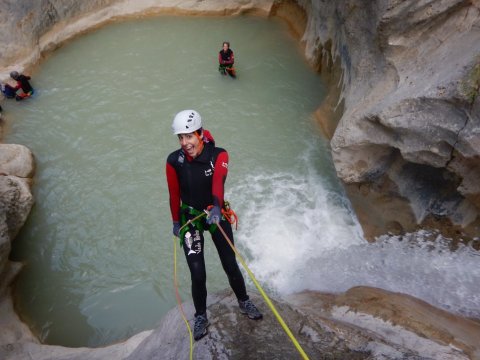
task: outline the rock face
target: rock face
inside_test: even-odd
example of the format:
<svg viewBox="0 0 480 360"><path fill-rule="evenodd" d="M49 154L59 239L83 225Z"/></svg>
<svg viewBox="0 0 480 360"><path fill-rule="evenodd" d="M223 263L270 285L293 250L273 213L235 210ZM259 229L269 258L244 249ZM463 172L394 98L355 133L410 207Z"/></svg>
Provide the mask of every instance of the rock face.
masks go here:
<svg viewBox="0 0 480 360"><path fill-rule="evenodd" d="M20 323L13 310L7 289L9 284L20 269L20 265L9 261L12 239L16 236L26 220L33 204L33 197L30 191L34 169L34 161L32 153L24 146L18 145L0 144L0 337L2 346L23 339L34 340L26 326ZM13 332L9 331L11 322L17 331L13 337Z"/></svg>
<svg viewBox="0 0 480 360"><path fill-rule="evenodd" d="M8 259L11 247L11 240L16 236L26 220L33 204L33 197L30 190L34 168L33 156L29 150L25 147L20 145L14 145L0 144L0 273L2 276L2 281L0 284L0 289L4 289L7 284L3 279L7 278L11 279L11 270ZM0 296L3 292L4 291L0 291Z"/></svg>
<svg viewBox="0 0 480 360"><path fill-rule="evenodd" d="M480 356L477 340L480 335L480 324L467 319L461 319L414 298L373 288L357 287L337 296L308 292L292 295L287 302L274 302L276 308L303 350L310 359L458 359L476 358ZM264 320L253 321L239 314L237 301L228 291L211 297L208 314L210 323L209 334L194 346L194 359L301 359L298 350L259 295L252 295L264 314ZM162 353L162 359L188 359L189 349L189 337L178 310L172 310L162 321L161 325L149 335L127 359L155 359ZM188 303L185 312L193 313L192 305Z"/></svg>
<svg viewBox="0 0 480 360"><path fill-rule="evenodd" d="M349 359L353 360L368 359L444 359L455 360L480 358L478 339L480 335L480 324L467 319L458 318L411 297L371 288L359 287L337 296L317 293L303 293L292 296L285 302L273 301L274 305L301 348L310 359ZM251 296L264 314L264 318L257 322L239 314L237 301L230 290L210 296L208 300L209 333L194 345L193 358L198 360L231 359L301 359L299 351L260 296L255 294ZM177 308L170 310L155 330L140 333L125 342L97 349L75 348L42 345L31 339L0 346L0 358L7 360L29 360L33 357L37 360L134 360L163 359L167 360L188 359L190 350L189 333ZM189 302L182 304L188 320L192 325L193 304Z"/></svg>
<svg viewBox="0 0 480 360"><path fill-rule="evenodd" d="M307 56L327 75L335 71L335 65L343 70L335 76L341 87L337 101L343 112L331 140L332 154L338 176L347 183L351 194L356 190L354 205L367 202L373 203L376 210L369 216L360 217L364 226L369 223L375 227L366 233L372 236L385 232L379 220L395 225L402 230L413 230L418 223L428 227L428 221L453 225L473 236L479 234L480 183L480 100L478 96L480 80L480 54L478 48L480 41L480 3L476 1L453 0L449 1L379 1L367 3L361 1L333 2L300 1L309 16L305 36ZM393 200L405 214L399 219L389 211ZM327 124L322 128L333 128Z"/></svg>
<svg viewBox="0 0 480 360"><path fill-rule="evenodd" d="M39 39L50 30L58 23L59 23L91 11L100 10L118 1L114 0L93 0L85 2L79 2L72 0L42 0L33 2L9 0L4 0L1 5L2 9L0 13L0 24L2 24L2 30L0 33L0 42L2 45L2 56L0 56L0 67L6 67L14 65L22 58L22 62L34 62L38 60L40 56Z"/></svg>

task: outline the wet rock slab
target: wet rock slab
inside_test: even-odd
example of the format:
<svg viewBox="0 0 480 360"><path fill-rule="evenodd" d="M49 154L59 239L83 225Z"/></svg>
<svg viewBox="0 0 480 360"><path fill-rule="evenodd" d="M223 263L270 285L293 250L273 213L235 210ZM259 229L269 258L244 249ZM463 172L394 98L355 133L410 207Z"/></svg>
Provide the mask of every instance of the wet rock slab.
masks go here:
<svg viewBox="0 0 480 360"><path fill-rule="evenodd" d="M193 354L195 359L294 359L301 358L299 353L294 344L283 329L267 306L258 295L250 295L264 314L264 319L256 321L251 320L239 312L236 300L229 292L224 292L208 299L213 302L208 308L208 315L210 323L208 335L195 343ZM311 359L370 359L370 352L356 345L350 344L334 332L329 330L315 319L301 314L285 303L274 303L278 311L303 349ZM178 310L174 310L169 312L161 324L127 359L188 359L190 349L189 334ZM192 314L193 309L188 304L185 308L185 313Z"/></svg>

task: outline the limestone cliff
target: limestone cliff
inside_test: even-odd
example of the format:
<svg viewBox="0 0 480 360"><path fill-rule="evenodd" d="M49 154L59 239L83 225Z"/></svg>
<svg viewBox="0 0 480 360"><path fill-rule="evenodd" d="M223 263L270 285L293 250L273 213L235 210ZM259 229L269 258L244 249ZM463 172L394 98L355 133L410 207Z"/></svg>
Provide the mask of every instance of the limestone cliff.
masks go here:
<svg viewBox="0 0 480 360"><path fill-rule="evenodd" d="M11 241L18 233L25 222L33 204L33 197L30 190L34 169L34 162L32 153L26 147L19 145L14 145L0 144L0 274L1 278L0 287L0 300L4 292L5 286L9 284L4 279L11 279L13 271L8 260L11 247Z"/></svg>
<svg viewBox="0 0 480 360"><path fill-rule="evenodd" d="M377 235L387 230L412 231L418 224L433 227L451 224L473 236L479 234L480 184L480 100L478 96L480 79L480 3L476 1L453 0L447 1L416 0L406 1L349 1L333 2L300 0L308 15L308 23L304 38L308 57L324 75L335 75L332 80L338 81L337 103L330 104L343 110L338 124L323 124L323 128L335 128L330 134L333 160L339 177L346 182L361 221L368 235ZM360 208L370 202L367 210Z"/></svg>

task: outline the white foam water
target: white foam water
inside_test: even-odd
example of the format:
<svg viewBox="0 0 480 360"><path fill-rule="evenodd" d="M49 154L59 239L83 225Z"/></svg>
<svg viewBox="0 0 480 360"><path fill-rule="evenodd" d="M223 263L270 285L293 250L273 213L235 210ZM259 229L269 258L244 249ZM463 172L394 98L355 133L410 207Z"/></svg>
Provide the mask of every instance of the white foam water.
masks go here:
<svg viewBox="0 0 480 360"><path fill-rule="evenodd" d="M237 244L248 259L249 266L259 281L279 296L306 290L315 290L325 292L341 292L360 285L377 287L396 292L406 293L424 300L434 305L465 316L480 317L480 253L469 246L461 245L455 252L450 249L448 240L438 235L435 241L431 241L431 235L425 231L399 236L382 236L372 244L363 239L361 228L348 203L339 191L329 186L318 172L309 165L308 155L292 172L250 174L231 191L241 215L240 229L237 235ZM301 168L309 168L308 174L302 173Z"/></svg>

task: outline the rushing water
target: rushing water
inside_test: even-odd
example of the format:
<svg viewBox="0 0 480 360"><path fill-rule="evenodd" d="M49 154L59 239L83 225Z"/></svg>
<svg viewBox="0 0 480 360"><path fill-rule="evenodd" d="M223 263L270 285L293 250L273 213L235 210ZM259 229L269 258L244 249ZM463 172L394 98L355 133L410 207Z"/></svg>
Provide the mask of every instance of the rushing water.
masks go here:
<svg viewBox="0 0 480 360"><path fill-rule="evenodd" d="M176 111L188 108L199 110L218 145L227 148L231 157L226 196L241 219L235 241L257 277L272 294L282 295L302 290L343 291L354 285L369 285L416 295L434 304L465 315L479 316L480 256L468 246L451 253L440 240L435 243L422 241L421 234L400 239L386 238L373 244L367 243L335 176L326 140L321 137L311 115L323 99L324 88L318 76L305 64L300 49L281 22L257 18L160 18L111 25L82 37L56 51L34 76L35 97L21 103L11 102L4 104L8 125L7 142L25 144L33 150L37 164L34 192L36 202L28 221L14 245L13 259L26 262L15 289L17 309L44 342L72 346L97 346L122 339L155 326L175 302L172 280L173 245L164 166L167 155L179 146L169 127ZM217 53L225 39L230 40L237 59L238 80L220 76L217 71ZM206 241L208 288L211 293L228 286L213 246ZM190 300L188 272L182 254L178 265L182 299Z"/></svg>

